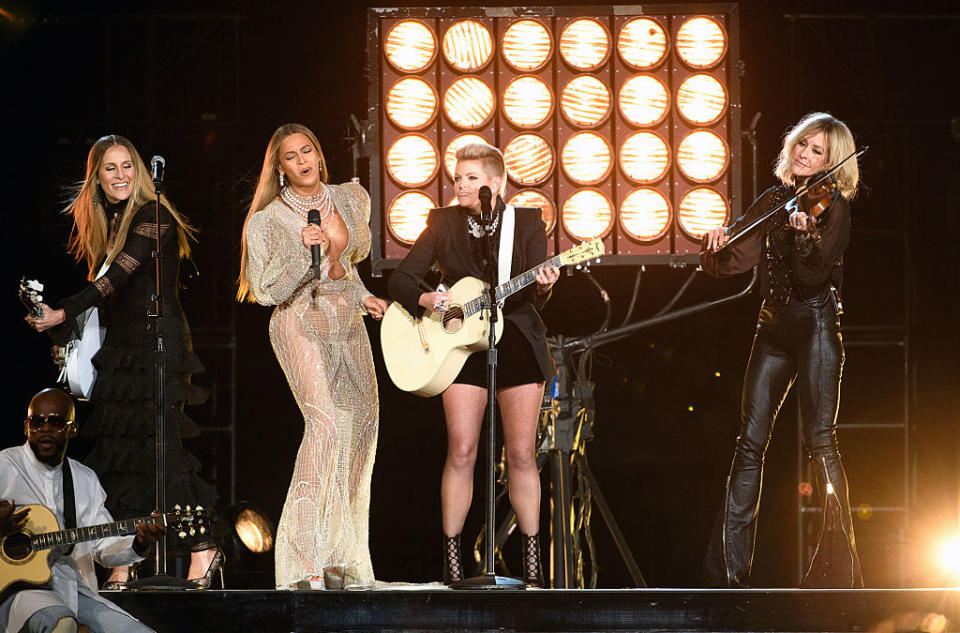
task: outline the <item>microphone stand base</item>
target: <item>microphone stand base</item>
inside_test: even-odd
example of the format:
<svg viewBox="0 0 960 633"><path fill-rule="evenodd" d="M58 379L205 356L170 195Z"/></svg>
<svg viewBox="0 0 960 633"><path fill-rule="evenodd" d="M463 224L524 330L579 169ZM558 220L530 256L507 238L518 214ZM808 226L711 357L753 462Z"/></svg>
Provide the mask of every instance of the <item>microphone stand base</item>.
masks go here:
<svg viewBox="0 0 960 633"><path fill-rule="evenodd" d="M159 574L152 576L138 579L127 583L126 590L139 590L180 591L198 589L196 582L180 578L168 576L164 574Z"/></svg>
<svg viewBox="0 0 960 633"><path fill-rule="evenodd" d="M527 587L524 582L515 578L490 574L483 575L474 577L450 583L450 588L456 590L523 590Z"/></svg>

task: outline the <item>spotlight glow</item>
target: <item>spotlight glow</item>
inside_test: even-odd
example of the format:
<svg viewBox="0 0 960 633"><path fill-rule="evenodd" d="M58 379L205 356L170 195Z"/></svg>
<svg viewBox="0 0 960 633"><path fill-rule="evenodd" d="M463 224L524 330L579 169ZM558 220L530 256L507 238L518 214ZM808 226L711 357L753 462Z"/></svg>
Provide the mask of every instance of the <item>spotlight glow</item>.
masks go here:
<svg viewBox="0 0 960 633"><path fill-rule="evenodd" d="M574 69L584 71L594 70L604 63L610 54L610 37L605 27L596 20L587 18L582 18L569 23L563 30L560 37L560 53L564 60Z"/></svg>
<svg viewBox="0 0 960 633"><path fill-rule="evenodd" d="M726 52L727 42L723 28L713 19L701 16L687 20L676 33L676 47L679 57L689 66L701 69L714 66L723 58Z"/></svg>
<svg viewBox="0 0 960 633"><path fill-rule="evenodd" d="M641 74L633 77L625 82L621 88L618 98L618 105L621 113L630 123L640 126L647 126L654 125L662 121L666 115L670 101L667 89L663 82L652 75Z"/></svg>
<svg viewBox="0 0 960 633"><path fill-rule="evenodd" d="M436 205L433 199L425 193L418 191L406 191L397 196L390 204L387 210L387 224L390 231L397 240L408 245L413 244L425 228L428 214Z"/></svg>
<svg viewBox="0 0 960 633"><path fill-rule="evenodd" d="M568 198L562 206L561 219L565 231L574 239L585 241L605 236L612 227L614 218L612 205L607 197L595 189L581 189Z"/></svg>
<svg viewBox="0 0 960 633"><path fill-rule="evenodd" d="M431 141L421 134L408 134L398 138L388 150L386 157L386 167L389 174L398 184L408 187L420 186L428 182L434 177L439 165L438 151Z"/></svg>
<svg viewBox="0 0 960 633"><path fill-rule="evenodd" d="M543 137L532 133L523 133L512 139L503 150L506 167L509 177L521 186L528 186L537 185L545 181L551 174L554 166L554 155L552 147Z"/></svg>
<svg viewBox="0 0 960 633"><path fill-rule="evenodd" d="M533 72L539 70L548 62L552 55L553 45L553 40L549 30L539 22L531 19L524 19L512 23L505 31L502 38L502 50L504 58L508 65L520 72Z"/></svg>
<svg viewBox="0 0 960 633"><path fill-rule="evenodd" d="M638 70L643 70L655 67L666 57L667 49L667 36L662 26L655 20L643 17L638 17L626 23L621 30L617 42L617 49L622 60L629 66Z"/></svg>
<svg viewBox="0 0 960 633"><path fill-rule="evenodd" d="M677 164L686 177L695 182L709 182L717 179L726 169L729 159L729 153L725 142L719 135L709 130L697 130L687 135L679 144L677 155Z"/></svg>
<svg viewBox="0 0 960 633"><path fill-rule="evenodd" d="M553 230L555 223L555 210L553 202L541 191L534 189L525 189L516 193L507 203L514 206L539 207L542 212L542 218L546 226L546 232L549 233Z"/></svg>
<svg viewBox="0 0 960 633"><path fill-rule="evenodd" d="M553 110L554 101L552 92L544 81L534 76L521 76L510 82L505 89L502 97L504 114L508 120L519 128L526 129L539 127L549 118Z"/></svg>
<svg viewBox="0 0 960 633"><path fill-rule="evenodd" d="M727 104L727 93L725 87L713 76L705 74L695 74L685 79L677 91L677 106L680 113L687 121L695 125L708 125L718 120L724 114Z"/></svg>
<svg viewBox="0 0 960 633"><path fill-rule="evenodd" d="M389 63L401 72L415 72L425 69L433 60L437 51L437 42L433 31L421 22L414 20L405 20L393 26L388 33L385 39L384 49L385 55Z"/></svg>
<svg viewBox="0 0 960 633"><path fill-rule="evenodd" d="M474 72L484 67L491 60L493 52L493 41L490 31L486 26L475 20L464 20L454 24L444 33L442 45L444 57L450 65L458 70L466 72Z"/></svg>
<svg viewBox="0 0 960 633"><path fill-rule="evenodd" d="M610 90L601 80L592 75L580 75L571 80L563 89L561 96L561 110L566 119L572 124L583 127L590 127L601 124L607 118L612 108L612 102Z"/></svg>
<svg viewBox="0 0 960 633"><path fill-rule="evenodd" d="M465 145L475 143L482 143L489 144L485 138L475 133L464 133L454 138L447 146L444 157L444 164L447 175L452 179L456 168L456 153L459 148Z"/></svg>
<svg viewBox="0 0 960 633"><path fill-rule="evenodd" d="M417 77L405 77L392 86L387 93L385 106L387 115L394 124L405 130L412 130L421 128L432 121L437 112L438 98L436 91L425 81Z"/></svg>
<svg viewBox="0 0 960 633"><path fill-rule="evenodd" d="M570 137L564 145L561 152L561 164L568 177L576 183L582 185L590 185L598 183L606 178L612 168L612 151L607 140L595 132L580 132Z"/></svg>
<svg viewBox="0 0 960 633"><path fill-rule="evenodd" d="M665 175L670 164L670 151L665 141L657 134L647 131L639 131L628 137L621 147L619 153L620 166L626 176L638 184L645 184L655 182Z"/></svg>
<svg viewBox="0 0 960 633"><path fill-rule="evenodd" d="M443 103L444 113L453 124L465 129L475 129L481 127L487 123L493 115L495 107L495 96L490 86L477 77L466 76L457 80L444 92Z"/></svg>
<svg viewBox="0 0 960 633"><path fill-rule="evenodd" d="M699 239L709 230L718 226L725 225L728 213L727 203L716 190L708 187L698 187L687 192L679 202L677 214L678 221L682 230L693 239Z"/></svg>
<svg viewBox="0 0 960 633"><path fill-rule="evenodd" d="M641 188L633 191L625 198L620 208L620 224L624 231L631 237L639 241L653 241L658 239L666 233L670 225L670 204L664 195L656 189L648 188Z"/></svg>

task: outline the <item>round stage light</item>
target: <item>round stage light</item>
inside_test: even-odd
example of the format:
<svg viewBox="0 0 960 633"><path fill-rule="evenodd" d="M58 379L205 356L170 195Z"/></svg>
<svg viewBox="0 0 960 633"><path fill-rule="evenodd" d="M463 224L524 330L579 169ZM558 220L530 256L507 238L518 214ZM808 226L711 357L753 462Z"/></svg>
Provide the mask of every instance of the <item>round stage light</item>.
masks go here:
<svg viewBox="0 0 960 633"><path fill-rule="evenodd" d="M394 25L389 31L385 39L384 50L388 62L396 69L401 72L416 72L428 67L436 55L437 43L435 35L431 29L421 22L414 20L405 20Z"/></svg>
<svg viewBox="0 0 960 633"><path fill-rule="evenodd" d="M723 84L711 75L703 74L695 74L683 81L678 90L677 97L677 108L684 119L695 125L708 125L718 120L724 114L727 104L727 93Z"/></svg>
<svg viewBox="0 0 960 633"><path fill-rule="evenodd" d="M639 241L653 241L662 237L670 227L670 206L666 197L658 190L644 187L633 191L624 200L620 208L620 223L623 230L632 238Z"/></svg>
<svg viewBox="0 0 960 633"><path fill-rule="evenodd" d="M400 242L408 245L413 244L425 228L428 214L436 205L431 197L420 191L406 191L397 196L390 204L387 210L387 225L391 233Z"/></svg>
<svg viewBox="0 0 960 633"><path fill-rule="evenodd" d="M709 182L717 179L726 169L729 159L729 152L725 141L714 132L707 130L695 130L682 139L677 149L677 163L684 175L695 182Z"/></svg>
<svg viewBox="0 0 960 633"><path fill-rule="evenodd" d="M524 19L512 23L506 30L502 37L502 50L504 58L508 65L520 72L533 72L541 69L549 60L552 54L553 42L551 33L544 25L537 21L530 19Z"/></svg>
<svg viewBox="0 0 960 633"><path fill-rule="evenodd" d="M443 37L442 46L444 57L451 66L458 70L466 72L474 72L486 66L492 58L493 50L493 40L489 29L484 25L474 20L465 20L453 24L446 32Z"/></svg>
<svg viewBox="0 0 960 633"><path fill-rule="evenodd" d="M612 108L612 100L610 91L604 83L593 75L580 75L568 82L561 93L560 106L565 118L572 124L583 127L590 127L601 124L608 116Z"/></svg>
<svg viewBox="0 0 960 633"><path fill-rule="evenodd" d="M444 113L453 124L465 129L475 129L481 127L488 122L494 113L495 105L495 96L490 86L480 79L475 77L462 77L454 82L444 93L443 102Z"/></svg>
<svg viewBox="0 0 960 633"><path fill-rule="evenodd" d="M596 20L588 18L582 18L569 23L561 32L559 47L561 55L568 64L575 69L583 71L588 71L596 69L606 61L610 52L610 37L605 27Z"/></svg>
<svg viewBox="0 0 960 633"><path fill-rule="evenodd" d="M715 66L726 54L727 40L723 29L720 24L711 18L701 16L687 20L678 30L676 36L676 50L682 61L692 67L701 69Z"/></svg>
<svg viewBox="0 0 960 633"><path fill-rule="evenodd" d="M716 190L708 187L698 187L687 192L681 199L678 205L677 215L680 227L686 234L695 239L700 239L708 230L725 224L728 216L728 207L726 202Z"/></svg>
<svg viewBox="0 0 960 633"><path fill-rule="evenodd" d="M666 142L657 134L647 131L639 131L628 137L624 142L619 151L619 163L624 174L631 180L639 184L646 184L654 182L660 179L665 175L670 164L670 151Z"/></svg>
<svg viewBox="0 0 960 633"><path fill-rule="evenodd" d="M617 48L621 58L628 66L638 70L650 69L660 64L667 55L667 36L660 23L650 18L638 17L627 22L622 28L618 37Z"/></svg>
<svg viewBox="0 0 960 633"><path fill-rule="evenodd" d="M561 164L568 177L576 183L582 185L589 185L598 183L607 177L612 166L612 151L608 141L595 132L582 132L572 135L564 145L561 154Z"/></svg>
<svg viewBox="0 0 960 633"><path fill-rule="evenodd" d="M508 202L509 205L531 207L539 207L542 212L541 216L546 226L546 232L549 233L553 230L555 223L555 211L553 202L541 191L534 189L525 189L516 193Z"/></svg>
<svg viewBox="0 0 960 633"><path fill-rule="evenodd" d="M432 86L425 81L417 77L405 77L392 86L388 91L386 97L386 112L389 119L396 125L405 130L412 130L421 128L431 122L436 114L438 105L438 95Z"/></svg>
<svg viewBox="0 0 960 633"><path fill-rule="evenodd" d="M612 205L607 197L595 189L581 189L568 198L563 204L561 212L561 221L565 230L571 237L582 241L586 241L605 236L612 228L614 217Z"/></svg>
<svg viewBox="0 0 960 633"><path fill-rule="evenodd" d="M518 184L522 186L528 186L537 185L545 181L551 174L554 166L554 157L553 150L548 142L541 136L531 133L524 133L513 138L506 146L503 151L508 176Z"/></svg>
<svg viewBox="0 0 960 633"><path fill-rule="evenodd" d="M666 115L670 101L665 84L659 79L651 75L636 75L624 83L620 90L618 98L618 105L621 113L627 121L638 126L645 126L654 125L662 121Z"/></svg>
<svg viewBox="0 0 960 633"><path fill-rule="evenodd" d="M438 151L431 141L421 134L407 134L397 139L387 151L386 160L386 168L391 177L399 184L406 187L413 187L422 185L430 181L434 177L439 165Z"/></svg>
<svg viewBox="0 0 960 633"><path fill-rule="evenodd" d="M543 80L533 76L520 76L511 81L504 90L502 98L504 114L508 120L519 128L526 129L539 127L549 118L553 110L554 100L552 91Z"/></svg>
<svg viewBox="0 0 960 633"><path fill-rule="evenodd" d="M454 138L448 145L445 152L444 159L445 169L451 180L454 176L457 161L456 156L457 150L461 147L468 144L477 143L490 144L485 138L477 134L471 133L464 133Z"/></svg>

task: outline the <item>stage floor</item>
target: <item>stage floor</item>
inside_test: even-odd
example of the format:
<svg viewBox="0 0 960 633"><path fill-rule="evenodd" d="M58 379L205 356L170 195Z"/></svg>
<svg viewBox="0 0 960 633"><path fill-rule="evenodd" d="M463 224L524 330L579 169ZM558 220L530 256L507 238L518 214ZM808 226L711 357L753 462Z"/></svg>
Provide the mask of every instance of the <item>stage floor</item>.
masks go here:
<svg viewBox="0 0 960 633"><path fill-rule="evenodd" d="M877 632L920 631L935 633L960 630L960 589L797 590L793 589L709 590L671 589L477 591L389 590L369 591L277 591L105 592L107 596L160 633L240 632L249 633L348 631L524 631L536 632L679 631Z"/></svg>

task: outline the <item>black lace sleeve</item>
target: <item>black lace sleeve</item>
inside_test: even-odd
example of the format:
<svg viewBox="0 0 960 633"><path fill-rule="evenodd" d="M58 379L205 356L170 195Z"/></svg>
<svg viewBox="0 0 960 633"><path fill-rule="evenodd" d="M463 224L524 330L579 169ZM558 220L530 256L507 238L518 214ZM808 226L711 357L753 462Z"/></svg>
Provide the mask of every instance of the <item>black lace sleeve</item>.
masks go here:
<svg viewBox="0 0 960 633"><path fill-rule="evenodd" d="M721 277L742 273L750 270L760 262L763 244L764 227L756 227L733 244L721 250L718 271ZM732 236L743 230L745 226L783 201L789 192L789 188L782 186L776 186L768 189L760 195L736 221L727 227L727 233Z"/></svg>

